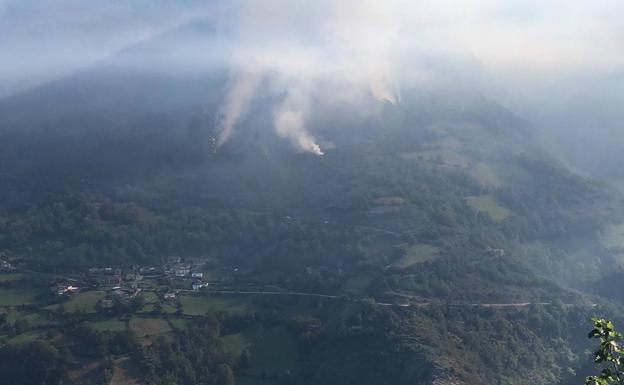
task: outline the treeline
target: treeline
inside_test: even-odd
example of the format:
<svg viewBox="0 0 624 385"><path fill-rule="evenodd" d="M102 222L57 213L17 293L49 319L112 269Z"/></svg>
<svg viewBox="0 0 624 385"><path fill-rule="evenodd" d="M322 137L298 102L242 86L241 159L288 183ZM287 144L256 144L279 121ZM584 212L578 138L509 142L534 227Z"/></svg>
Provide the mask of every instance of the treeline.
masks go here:
<svg viewBox="0 0 624 385"><path fill-rule="evenodd" d="M209 385L234 385L234 373L233 369L238 363L239 357L233 357L225 351L219 337L220 324L217 318L212 315L207 316L192 323L189 328L178 332L175 339L163 338L158 338L150 345L142 348L134 354L147 385L167 385L171 384L186 385L204 384Z"/></svg>
<svg viewBox="0 0 624 385"><path fill-rule="evenodd" d="M37 258L40 263L69 268L137 263L159 264L166 255L198 256L221 259L231 264L245 263L286 269L307 263L316 264L326 261L349 263L361 259L362 253L358 246L356 233L343 227L327 224L311 224L276 214L255 213L243 210L209 210L194 208L154 213L135 204L121 204L91 196L71 195L32 206L26 214L0 217L0 250L14 254Z"/></svg>
<svg viewBox="0 0 624 385"><path fill-rule="evenodd" d="M155 338L151 344L142 346L134 333L130 331L116 332L97 332L77 318L71 319L55 333L46 338L23 344L15 344L0 346L0 384L23 385L104 385L109 383L114 371L114 362L116 357L129 357L139 369L139 376L147 385L193 385L197 384L214 385L234 385L234 368L241 363L240 357L234 357L225 351L219 338L220 322L213 314L189 322L188 329L177 331L167 337ZM88 370L80 369L90 363L96 363Z"/></svg>

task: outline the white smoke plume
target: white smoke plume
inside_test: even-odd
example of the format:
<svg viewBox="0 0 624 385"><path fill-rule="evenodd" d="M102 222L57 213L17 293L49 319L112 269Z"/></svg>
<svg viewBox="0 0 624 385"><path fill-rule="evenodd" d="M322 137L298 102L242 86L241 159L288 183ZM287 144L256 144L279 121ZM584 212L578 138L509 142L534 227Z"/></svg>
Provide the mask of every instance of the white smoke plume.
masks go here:
<svg viewBox="0 0 624 385"><path fill-rule="evenodd" d="M305 120L309 107L309 102L308 93L304 85L289 88L286 96L280 104L274 108L273 113L274 126L277 134L281 137L288 138L296 149L318 155L324 155L320 147L306 129L305 124Z"/></svg>
<svg viewBox="0 0 624 385"><path fill-rule="evenodd" d="M256 72L246 72L240 73L233 77L229 87L222 113L223 117L219 123L219 136L217 140L217 146L220 146L227 141L241 117L247 109L260 80L260 75Z"/></svg>
<svg viewBox="0 0 624 385"><path fill-rule="evenodd" d="M138 42L157 42L159 56L123 55L115 65L161 71L168 74L221 71L226 60L233 71L221 111L219 144L224 143L235 133L262 81L263 96L285 95L271 110L290 111L288 119L275 119L273 129L300 149L319 154L316 144L325 142L308 131L309 122L315 115L320 100L326 106L335 102L352 104L358 112L375 113L374 102L401 103L401 90L409 90L439 81L452 85L461 79L518 104L543 110L544 95L552 89L577 84L577 79L592 78L610 79L611 74L621 74L624 69L624 2L620 0L435 0L142 0L138 1L26 0L0 0L0 98L7 97L114 57L121 51L134 52ZM305 93L306 108L294 107L289 95ZM194 21L208 21L213 28L185 29ZM298 121L286 126L298 128L284 131L284 121ZM559 98L549 98L551 103L559 102Z"/></svg>
<svg viewBox="0 0 624 385"><path fill-rule="evenodd" d="M223 109L224 116L220 123L220 134L217 145L225 143L232 134L235 127L245 113L260 78L268 79L285 97L273 110L274 130L278 136L288 139L297 150L322 155L323 151L306 126L306 118L311 112L310 102L313 82L339 82L342 86L368 89L371 96L381 102L399 103L400 99L396 67L392 56L399 36L399 21L395 7L371 0L345 0L338 2L322 0L312 5L278 0L261 0L242 4L235 20L235 46L232 50L232 65L234 69Z"/></svg>

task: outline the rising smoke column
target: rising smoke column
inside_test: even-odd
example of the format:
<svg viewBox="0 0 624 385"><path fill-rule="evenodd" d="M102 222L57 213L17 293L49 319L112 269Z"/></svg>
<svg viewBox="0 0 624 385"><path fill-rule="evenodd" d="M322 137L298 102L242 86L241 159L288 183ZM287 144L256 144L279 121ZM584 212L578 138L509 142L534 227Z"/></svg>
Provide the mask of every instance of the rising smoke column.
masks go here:
<svg viewBox="0 0 624 385"><path fill-rule="evenodd" d="M298 84L290 86L286 95L279 105L274 108L273 113L274 126L277 134L281 137L289 139L295 148L299 150L317 155L324 155L320 147L316 142L313 136L309 134L305 126L305 119L309 112L309 93L305 84Z"/></svg>
<svg viewBox="0 0 624 385"><path fill-rule="evenodd" d="M342 65L347 77L352 77L351 81L356 84L362 84L366 85L373 97L379 101L395 104L400 102L400 97L395 53L400 37L401 15L398 1L360 0L342 0L335 3L331 8L331 16L326 25L333 39L339 42Z"/></svg>
<svg viewBox="0 0 624 385"><path fill-rule="evenodd" d="M399 13L396 4L381 2L377 0L319 0L315 2L302 2L287 0L259 0L242 4L233 26L232 73L219 127L220 131L217 147L226 142L247 110L261 79L266 79L267 88L285 96L273 107L273 128L278 136L289 140L297 150L323 156L321 148L306 128L306 118L310 115L312 94L320 89L311 85L323 82L349 87L354 90L366 89L378 102L400 103L397 72L393 57L399 34Z"/></svg>
<svg viewBox="0 0 624 385"><path fill-rule="evenodd" d="M224 105L222 109L223 118L219 121L219 136L216 143L218 147L224 144L229 138L233 132L236 125L246 111L260 81L261 76L258 72L248 71L236 74L230 77L230 83Z"/></svg>

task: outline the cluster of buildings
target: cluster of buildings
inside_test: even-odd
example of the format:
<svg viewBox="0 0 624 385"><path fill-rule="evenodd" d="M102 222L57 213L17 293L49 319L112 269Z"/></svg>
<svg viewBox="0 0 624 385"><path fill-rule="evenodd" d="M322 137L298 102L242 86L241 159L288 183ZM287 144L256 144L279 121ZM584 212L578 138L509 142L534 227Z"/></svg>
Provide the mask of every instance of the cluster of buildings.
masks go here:
<svg viewBox="0 0 624 385"><path fill-rule="evenodd" d="M176 296L175 288L188 288L197 291L208 286L208 282L204 282L204 270L206 262L202 259L182 258L177 256L167 257L161 267L141 267L137 265L127 269L112 267L95 267L89 268L85 278L80 280L82 286L93 288L107 289L111 294L101 301L100 306L105 309L114 307L115 301L110 298L125 300L132 300L141 290L140 286L145 277L155 278L162 283L166 282L168 289L161 294L164 300L175 300ZM55 282L51 289L59 297L72 295L78 293L79 289L77 281L64 280Z"/></svg>
<svg viewBox="0 0 624 385"><path fill-rule="evenodd" d="M184 262L180 256L172 256L167 258L167 262L164 267L163 271L168 278L175 280L191 280L191 286L193 290L198 290L209 285L203 281L204 277L203 270L205 266L205 260L199 260L185 259Z"/></svg>
<svg viewBox="0 0 624 385"><path fill-rule="evenodd" d="M88 268L89 281L95 286L120 286L123 282L122 273L121 269L108 267L103 268Z"/></svg>

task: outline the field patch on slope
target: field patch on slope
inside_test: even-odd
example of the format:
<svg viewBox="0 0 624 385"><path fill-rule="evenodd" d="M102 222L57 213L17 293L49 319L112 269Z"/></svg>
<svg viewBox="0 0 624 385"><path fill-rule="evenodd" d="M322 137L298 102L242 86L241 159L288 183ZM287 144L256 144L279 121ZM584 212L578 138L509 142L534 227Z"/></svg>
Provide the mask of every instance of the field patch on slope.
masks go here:
<svg viewBox="0 0 624 385"><path fill-rule="evenodd" d="M141 337L150 336L166 333L172 331L171 327L167 321L163 319L153 318L149 318L133 317L130 321L129 326L131 330Z"/></svg>
<svg viewBox="0 0 624 385"><path fill-rule="evenodd" d="M487 186L498 187L502 185L501 181L491 167L484 163L478 163L468 172L479 184L483 186Z"/></svg>
<svg viewBox="0 0 624 385"><path fill-rule="evenodd" d="M508 209L502 206L495 200L493 196L489 195L481 195L479 196L472 196L465 198L468 205L472 208L477 211L486 213L490 219L496 222L500 222L510 216L512 212Z"/></svg>
<svg viewBox="0 0 624 385"><path fill-rule="evenodd" d="M72 313L82 311L86 313L95 313L97 304L101 299L105 297L105 293L102 291L89 291L80 293L74 296L67 302L63 304L65 311Z"/></svg>
<svg viewBox="0 0 624 385"><path fill-rule="evenodd" d="M108 320L94 322L90 322L89 325L93 330L103 332L107 331L114 332L126 331L126 323L118 319L110 319Z"/></svg>
<svg viewBox="0 0 624 385"><path fill-rule="evenodd" d="M0 307L16 306L25 305L33 303L35 298L38 293L33 290L18 288L8 288L0 287Z"/></svg>
<svg viewBox="0 0 624 385"><path fill-rule="evenodd" d="M197 316L204 315L208 312L214 312L216 313L223 312L229 315L240 315L248 312L246 305L235 300L214 297L192 296L182 296L180 299L182 305L183 313L187 315Z"/></svg>
<svg viewBox="0 0 624 385"><path fill-rule="evenodd" d="M399 267L404 268L411 266L415 264L420 263L438 258L439 256L440 249L436 247L426 244L417 244L410 247L406 250L406 255L398 261L395 265Z"/></svg>

